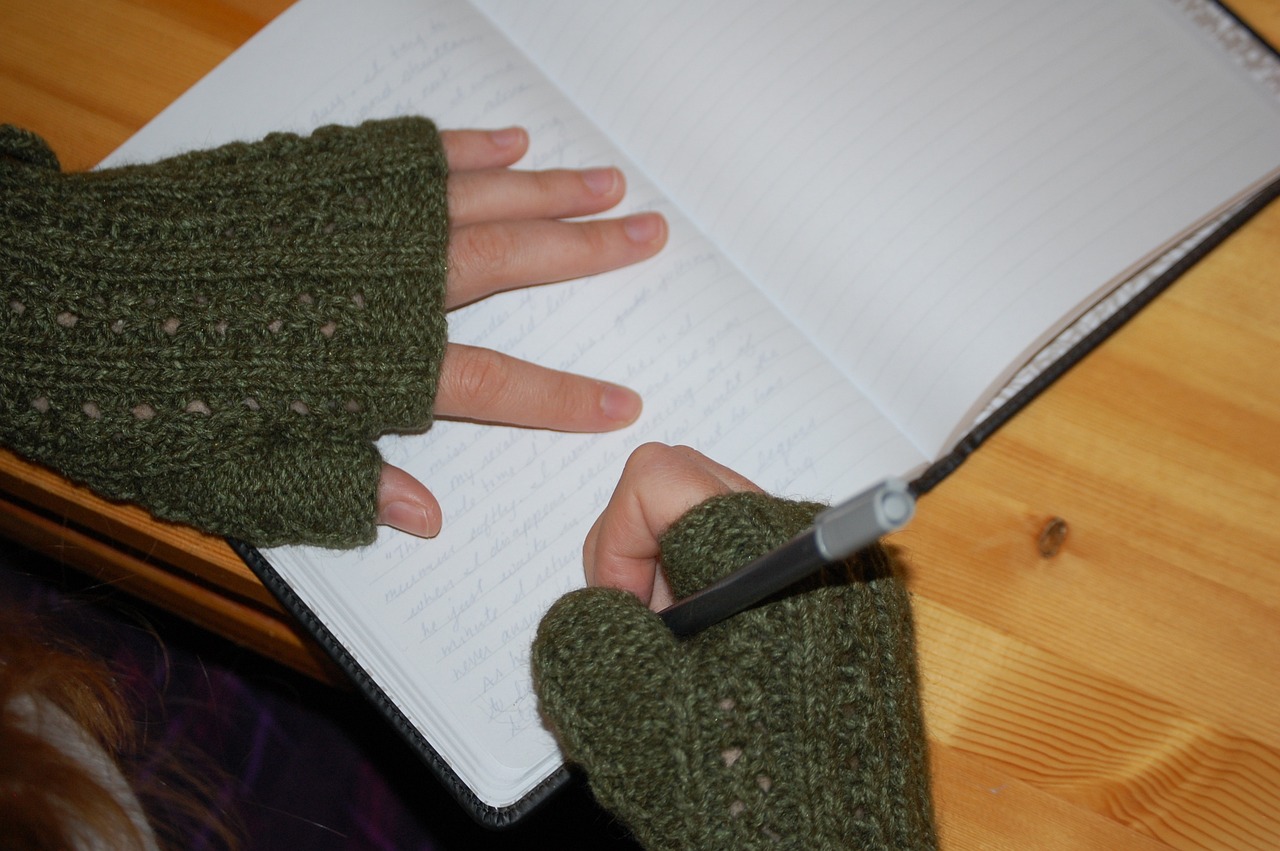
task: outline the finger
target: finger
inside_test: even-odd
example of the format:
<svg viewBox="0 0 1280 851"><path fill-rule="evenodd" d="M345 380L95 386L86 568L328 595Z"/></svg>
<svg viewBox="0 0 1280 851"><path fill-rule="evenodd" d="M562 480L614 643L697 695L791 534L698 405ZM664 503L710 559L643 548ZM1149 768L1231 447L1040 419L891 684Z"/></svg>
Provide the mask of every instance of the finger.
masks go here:
<svg viewBox="0 0 1280 851"><path fill-rule="evenodd" d="M473 170L504 168L517 162L528 150L529 138L527 132L517 126L495 130L452 130L439 132L451 174Z"/></svg>
<svg viewBox="0 0 1280 851"><path fill-rule="evenodd" d="M452 309L495 293L527 286L585 277L638 262L656 254L667 239L666 219L655 213L643 213L625 218L572 223L546 220L475 224L456 229L451 235L449 250L449 274L445 307Z"/></svg>
<svg viewBox="0 0 1280 851"><path fill-rule="evenodd" d="M440 137L451 172L479 169L503 168L517 162L527 150L529 142L528 134L523 128L512 127L496 130L453 130L440 132Z"/></svg>
<svg viewBox="0 0 1280 851"><path fill-rule="evenodd" d="M685 445L679 445L671 447L677 455L684 457L686 464L698 467L707 474L716 477L726 489L726 492L734 492L747 491L762 492L762 489L746 477L736 471L721 464L692 448Z"/></svg>
<svg viewBox="0 0 1280 851"><path fill-rule="evenodd" d="M450 222L455 227L486 221L566 218L596 214L615 206L625 194L625 178L616 167L583 170L514 171L509 169L472 170L451 174L448 180L448 193Z"/></svg>
<svg viewBox="0 0 1280 851"><path fill-rule="evenodd" d="M378 494L378 524L392 527L417 536L430 538L439 534L442 524L442 513L438 501L428 489L406 471L384 463L379 481Z"/></svg>
<svg viewBox="0 0 1280 851"><path fill-rule="evenodd" d="M719 483L684 509L673 507L677 518L691 507L714 495L739 490L755 489L753 482L712 460L694 448L681 445L674 447L658 443L647 443L634 450L622 470L622 476L613 492L613 499L587 531L584 547L584 564L589 582L594 575L595 569L596 548L602 522L618 522L617 512L612 511L615 503L621 505L623 499L644 493L646 488L652 488L662 469L673 470L683 467L687 470L710 476ZM637 557L645 558L651 548L655 563L658 556L658 539L675 518L660 518L658 534L654 536L653 547L643 544L644 553L636 553Z"/></svg>
<svg viewBox="0 0 1280 851"><path fill-rule="evenodd" d="M636 449L628 460L610 501L589 532L584 547L584 566L588 584L621 588L634 594L656 611L672 603L671 592L659 568L660 539L670 526L691 508L716 495L745 490L760 491L758 487L744 477L689 448L650 443Z"/></svg>
<svg viewBox="0 0 1280 851"><path fill-rule="evenodd" d="M447 346L441 368L435 406L436 416L572 432L595 432L615 430L631 423L638 417L642 406L640 398L634 391L614 384L543 367L487 349L451 343Z"/></svg>

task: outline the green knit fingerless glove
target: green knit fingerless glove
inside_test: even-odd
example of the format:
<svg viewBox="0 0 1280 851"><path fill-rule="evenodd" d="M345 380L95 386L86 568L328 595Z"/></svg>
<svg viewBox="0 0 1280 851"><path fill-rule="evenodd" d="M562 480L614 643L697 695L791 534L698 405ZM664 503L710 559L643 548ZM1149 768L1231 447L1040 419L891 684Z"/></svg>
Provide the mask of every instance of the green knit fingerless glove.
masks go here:
<svg viewBox="0 0 1280 851"><path fill-rule="evenodd" d="M683 642L676 640L657 617L626 592L597 588L575 592L559 600L542 621L533 649L535 684L544 711L570 760L581 764L600 803L622 818L646 847L656 849L926 849L935 847L926 750L915 669L913 629L907 594L885 551L877 547L805 588L743 613ZM821 505L788 502L757 494L736 494L710 500L684 516L662 539L663 561L677 596L685 596L788 539L811 523Z"/></svg>
<svg viewBox="0 0 1280 851"><path fill-rule="evenodd" d="M140 166L61 175L55 155L37 136L10 126L0 127L0 359L0 442L114 499L139 502L160 516L265 546L289 543L350 546L373 540L381 459L372 441L382 433L428 428L446 339L444 308L448 229L445 156L435 127L425 119L408 118L317 130L308 137L280 134Z"/></svg>

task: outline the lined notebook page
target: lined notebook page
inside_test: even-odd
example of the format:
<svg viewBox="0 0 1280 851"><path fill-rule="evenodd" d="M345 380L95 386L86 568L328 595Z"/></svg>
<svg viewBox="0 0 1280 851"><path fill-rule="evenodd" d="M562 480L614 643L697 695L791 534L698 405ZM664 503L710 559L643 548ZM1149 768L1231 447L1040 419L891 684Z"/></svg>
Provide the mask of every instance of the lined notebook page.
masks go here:
<svg viewBox="0 0 1280 851"><path fill-rule="evenodd" d="M554 599L582 583L581 545L631 450L646 440L689 443L779 493L838 500L884 474L903 472L925 460L641 175L483 17L461 2L311 0L294 7L115 154L111 162L144 160L192 146L392 114L423 113L447 127L525 125L534 141L527 168L620 164L629 176L628 210L661 209L672 224L670 243L658 259L593 280L504 294L450 315L450 338L631 385L645 395L645 412L639 424L612 435L571 435L440 422L425 436L385 439L384 455L431 486L444 505L444 533L430 542L388 531L369 549L346 553L287 547L265 555L468 784L495 806L516 801L561 761L540 722L529 680L528 649L536 623Z"/></svg>
<svg viewBox="0 0 1280 851"><path fill-rule="evenodd" d="M1273 96L1242 90L1222 57L1206 50L1167 1L970 0L966 3L720 0L692 4L676 0L593 4L478 1L494 19L790 317L932 457L941 454L955 430L970 423L978 400L1096 296L1165 246L1172 236L1209 217L1280 164L1280 116Z"/></svg>

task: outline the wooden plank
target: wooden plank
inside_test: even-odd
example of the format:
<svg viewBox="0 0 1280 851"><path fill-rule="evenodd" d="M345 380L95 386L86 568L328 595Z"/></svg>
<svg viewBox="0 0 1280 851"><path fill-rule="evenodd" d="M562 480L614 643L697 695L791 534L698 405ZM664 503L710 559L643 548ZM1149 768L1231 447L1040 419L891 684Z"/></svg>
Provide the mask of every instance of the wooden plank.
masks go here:
<svg viewBox="0 0 1280 851"><path fill-rule="evenodd" d="M178 570L171 565L129 551L111 540L103 540L82 531L61 518L51 518L9 500L0 499L0 535L114 586L181 615L197 625L218 634L262 656L268 657L317 679L341 685L347 680L310 637L302 634L291 619L282 612L251 605Z"/></svg>
<svg viewBox="0 0 1280 851"><path fill-rule="evenodd" d="M281 611L273 598L224 540L181 525L159 521L137 506L108 501L44 468L25 461L5 450L0 450L0 490L29 505L47 516L57 515L98 537L145 554L150 559L191 575L231 596Z"/></svg>
<svg viewBox="0 0 1280 851"><path fill-rule="evenodd" d="M938 782L943 790L963 786L966 773L977 771L992 779L990 789L1014 782L1071 805L1085 817L1090 837L1102 818L1172 848L1226 847L1264 849L1280 834L1280 820L1273 792L1280 787L1280 750L1152 695L1138 683L1118 678L1107 669L1091 669L920 597L917 613L921 630L930 639L921 642L921 659ZM997 795L964 805L1005 807ZM1129 843L1094 847L1132 847Z"/></svg>
<svg viewBox="0 0 1280 851"><path fill-rule="evenodd" d="M168 0L133 2L129 0L40 0L0 0L0 103L3 120L39 132L54 148L66 169L91 168L290 4L287 0L236 0L232 2Z"/></svg>

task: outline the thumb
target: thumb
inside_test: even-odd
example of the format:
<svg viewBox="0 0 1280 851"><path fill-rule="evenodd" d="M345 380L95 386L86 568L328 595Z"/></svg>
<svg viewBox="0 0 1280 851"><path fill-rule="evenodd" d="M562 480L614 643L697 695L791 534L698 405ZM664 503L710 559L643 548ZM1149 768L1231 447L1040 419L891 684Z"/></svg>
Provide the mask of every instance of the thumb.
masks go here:
<svg viewBox="0 0 1280 851"><path fill-rule="evenodd" d="M411 534L428 538L438 535L442 525L442 510L434 495L419 481L403 469L383 463L379 480L377 500L377 523Z"/></svg>

